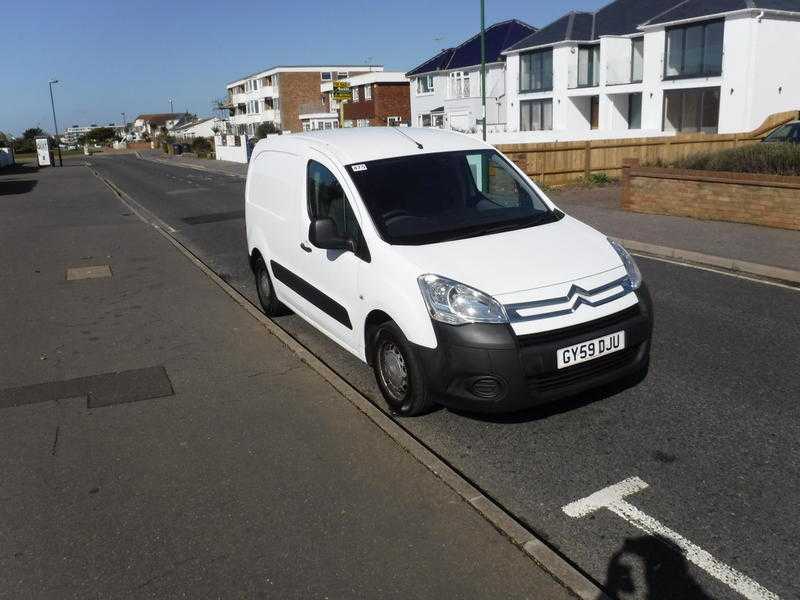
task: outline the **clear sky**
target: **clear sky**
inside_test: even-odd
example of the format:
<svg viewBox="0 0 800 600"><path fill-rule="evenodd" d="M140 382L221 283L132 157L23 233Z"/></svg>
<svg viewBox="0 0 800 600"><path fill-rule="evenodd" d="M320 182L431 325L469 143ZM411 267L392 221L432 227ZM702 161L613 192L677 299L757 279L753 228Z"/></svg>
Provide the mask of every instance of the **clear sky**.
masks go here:
<svg viewBox="0 0 800 600"><path fill-rule="evenodd" d="M459 43L479 31L479 0L308 0L274 2L270 0L5 0L0 11L3 33L0 57L0 131L18 134L27 127L39 126L50 132L53 128L47 81L52 77L61 80L54 88L59 129L75 124L120 122L123 110L129 122L139 113L168 112L173 97L175 110L210 115L212 99L224 96L226 83L245 74L278 64L363 63L383 64L387 70L408 70L444 47ZM486 0L487 24L514 17L536 26L544 25L570 10L596 10L608 0Z"/></svg>

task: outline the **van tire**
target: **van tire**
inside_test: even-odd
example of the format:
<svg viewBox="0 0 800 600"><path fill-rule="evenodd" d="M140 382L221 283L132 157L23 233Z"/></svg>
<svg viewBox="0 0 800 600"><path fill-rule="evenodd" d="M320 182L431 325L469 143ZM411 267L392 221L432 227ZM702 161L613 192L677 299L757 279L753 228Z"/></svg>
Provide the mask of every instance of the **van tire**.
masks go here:
<svg viewBox="0 0 800 600"><path fill-rule="evenodd" d="M417 416L430 411L434 404L422 367L410 343L397 325L391 321L380 324L374 333L372 364L376 380L383 396L393 413L402 416Z"/></svg>
<svg viewBox="0 0 800 600"><path fill-rule="evenodd" d="M277 299L272 281L265 263L263 259L259 256L254 266L255 283L257 293L263 312L270 317L283 315L289 312L286 306Z"/></svg>

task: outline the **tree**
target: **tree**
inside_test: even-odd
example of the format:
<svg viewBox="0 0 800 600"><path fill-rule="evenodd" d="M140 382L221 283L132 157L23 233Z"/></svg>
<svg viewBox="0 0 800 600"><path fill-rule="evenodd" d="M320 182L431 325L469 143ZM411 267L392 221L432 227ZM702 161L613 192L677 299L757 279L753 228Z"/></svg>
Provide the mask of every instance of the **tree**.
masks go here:
<svg viewBox="0 0 800 600"><path fill-rule="evenodd" d="M280 130L277 128L273 122L263 122L257 128L255 137L261 139L265 138L269 134L279 134Z"/></svg>
<svg viewBox="0 0 800 600"><path fill-rule="evenodd" d="M111 143L116 137L116 132L114 128L108 127L100 127L92 129L88 134L87 138L89 142L102 145Z"/></svg>
<svg viewBox="0 0 800 600"><path fill-rule="evenodd" d="M0 131L0 148L5 147L7 147L11 145L11 141L10 137L6 134L4 132Z"/></svg>

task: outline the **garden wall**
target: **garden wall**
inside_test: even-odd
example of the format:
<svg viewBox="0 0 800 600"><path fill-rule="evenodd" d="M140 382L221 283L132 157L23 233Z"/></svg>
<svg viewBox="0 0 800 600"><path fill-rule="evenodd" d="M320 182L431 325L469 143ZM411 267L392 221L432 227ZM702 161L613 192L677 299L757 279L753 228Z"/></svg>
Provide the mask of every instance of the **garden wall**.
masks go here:
<svg viewBox="0 0 800 600"><path fill-rule="evenodd" d="M800 230L800 177L723 172L641 167L636 160L625 160L622 179L622 208L635 212L690 217L700 219L728 221L788 229Z"/></svg>
<svg viewBox="0 0 800 600"><path fill-rule="evenodd" d="M634 159L650 163L661 161L669 163L699 152L711 152L754 143L778 126L800 117L800 110L771 115L757 130L738 134L685 134L670 136L523 144L498 144L497 148L508 156L529 176L540 184L557 185L588 177L592 173L602 172L615 177L621 176L623 159Z"/></svg>

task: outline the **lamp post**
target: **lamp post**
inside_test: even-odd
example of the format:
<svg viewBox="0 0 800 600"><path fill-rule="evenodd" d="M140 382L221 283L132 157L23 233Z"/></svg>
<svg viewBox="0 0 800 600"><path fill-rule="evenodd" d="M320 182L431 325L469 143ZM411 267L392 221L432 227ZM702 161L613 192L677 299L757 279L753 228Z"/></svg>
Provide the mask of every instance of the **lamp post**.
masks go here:
<svg viewBox="0 0 800 600"><path fill-rule="evenodd" d="M55 83L59 83L59 80L53 79L48 82L50 94L55 133L55 137L58 150L59 164L60 167L63 167L63 163L60 146L59 135L54 104L53 92L52 85Z"/></svg>
<svg viewBox="0 0 800 600"><path fill-rule="evenodd" d="M173 105L174 99L172 98L169 99L170 105L170 113L173 113L174 111Z"/></svg>
<svg viewBox="0 0 800 600"><path fill-rule="evenodd" d="M483 141L486 141L486 135L487 127L486 123L487 119L486 102L486 60L485 37L485 0L481 0L480 4L481 14L481 86L482 108L482 133Z"/></svg>

